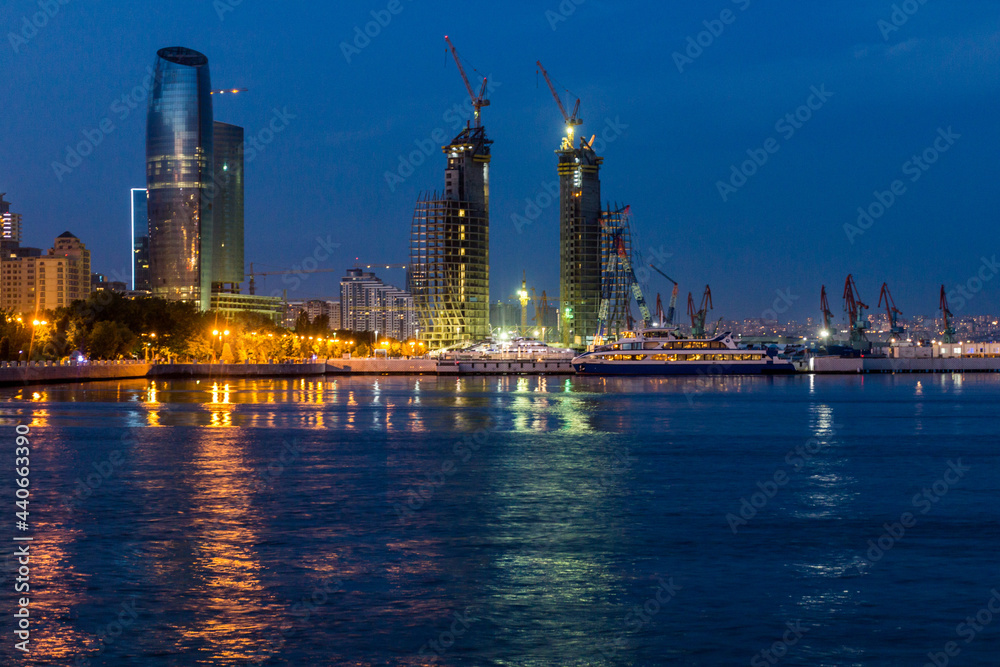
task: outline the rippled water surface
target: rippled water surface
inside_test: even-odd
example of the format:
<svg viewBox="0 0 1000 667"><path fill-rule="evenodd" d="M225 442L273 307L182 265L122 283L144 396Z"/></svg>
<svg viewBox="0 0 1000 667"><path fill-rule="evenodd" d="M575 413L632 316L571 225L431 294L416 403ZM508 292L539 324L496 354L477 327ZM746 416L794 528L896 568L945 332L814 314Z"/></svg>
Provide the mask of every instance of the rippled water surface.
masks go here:
<svg viewBox="0 0 1000 667"><path fill-rule="evenodd" d="M31 664L48 665L925 665L933 657L956 666L1000 663L1000 593L1000 508L999 375L915 375L911 376L671 379L378 377L214 382L138 381L0 389L0 432L6 432L2 499L9 517L0 537L4 557L12 552L14 424L27 422L31 430ZM13 569L4 558L3 662L12 660Z"/></svg>

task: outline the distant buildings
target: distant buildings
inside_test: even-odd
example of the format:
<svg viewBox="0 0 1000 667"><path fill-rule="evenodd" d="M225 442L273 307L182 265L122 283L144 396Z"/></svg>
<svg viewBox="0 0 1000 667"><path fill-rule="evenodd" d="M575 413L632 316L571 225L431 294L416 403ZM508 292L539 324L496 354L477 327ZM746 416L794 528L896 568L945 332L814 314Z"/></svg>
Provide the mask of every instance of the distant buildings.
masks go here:
<svg viewBox="0 0 1000 667"><path fill-rule="evenodd" d="M417 202L411 229L410 257L413 300L420 317L420 337L432 349L450 346L465 341L483 340L489 336L489 170L491 141L477 119L477 126L468 126L443 149L447 157L444 195L424 193Z"/></svg>
<svg viewBox="0 0 1000 667"><path fill-rule="evenodd" d="M5 242L11 242L20 243L22 234L21 225L21 215L10 212L10 203L4 200L5 193L0 193L0 239Z"/></svg>
<svg viewBox="0 0 1000 667"><path fill-rule="evenodd" d="M119 281L109 281L104 274L98 273L92 273L90 277L91 293L103 290L114 292L123 293L129 292L129 287L125 282Z"/></svg>
<svg viewBox="0 0 1000 667"><path fill-rule="evenodd" d="M150 291L149 247L148 224L147 192L145 188L131 188L131 232L133 257L132 262L132 284L131 289L135 291Z"/></svg>
<svg viewBox="0 0 1000 667"><path fill-rule="evenodd" d="M214 167L213 142L214 131L209 66L207 56L182 46L158 50L154 70L154 81L148 104L146 150L150 276L153 295L171 300L194 301L204 311L210 308L214 235L211 194L212 171Z"/></svg>
<svg viewBox="0 0 1000 667"><path fill-rule="evenodd" d="M90 252L79 239L67 231L57 237L48 252L43 254L40 249L19 247L15 241L5 247L0 258L0 307L25 314L37 314L45 310L67 306L74 300L87 298L91 292Z"/></svg>
<svg viewBox="0 0 1000 667"><path fill-rule="evenodd" d="M372 273L359 268L352 268L347 270L347 275L341 279L341 298L340 302L342 314L341 328L356 331L376 331L382 336L405 340L417 336L420 325L414 309L414 297L408 292L386 284Z"/></svg>
<svg viewBox="0 0 1000 667"><path fill-rule="evenodd" d="M318 318L326 316L329 330L333 331L344 328L341 324L341 301L329 300L292 301L286 304L283 325L287 328L294 328L301 313L305 313L311 323L315 323Z"/></svg>

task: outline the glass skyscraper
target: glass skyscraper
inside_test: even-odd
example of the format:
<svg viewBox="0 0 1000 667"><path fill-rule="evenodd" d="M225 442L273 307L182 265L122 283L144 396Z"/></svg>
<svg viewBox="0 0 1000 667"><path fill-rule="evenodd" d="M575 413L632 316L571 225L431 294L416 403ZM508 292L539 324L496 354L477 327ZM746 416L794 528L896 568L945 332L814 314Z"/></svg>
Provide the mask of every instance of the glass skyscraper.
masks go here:
<svg viewBox="0 0 1000 667"><path fill-rule="evenodd" d="M214 155L214 169L213 188L211 193L214 235L212 254L212 274L213 292L237 292L244 278L244 150L243 146L244 132L242 127L215 121L213 145Z"/></svg>
<svg viewBox="0 0 1000 667"><path fill-rule="evenodd" d="M154 71L154 81L148 104L146 143L150 280L153 294L167 299L197 302L203 311L209 309L211 296L213 233L212 199L213 141L213 115L208 58L201 53L181 46L158 50Z"/></svg>
<svg viewBox="0 0 1000 667"><path fill-rule="evenodd" d="M147 190L143 188L131 188L131 236L133 257L132 268L132 282L131 289L149 291L150 287L148 225Z"/></svg>

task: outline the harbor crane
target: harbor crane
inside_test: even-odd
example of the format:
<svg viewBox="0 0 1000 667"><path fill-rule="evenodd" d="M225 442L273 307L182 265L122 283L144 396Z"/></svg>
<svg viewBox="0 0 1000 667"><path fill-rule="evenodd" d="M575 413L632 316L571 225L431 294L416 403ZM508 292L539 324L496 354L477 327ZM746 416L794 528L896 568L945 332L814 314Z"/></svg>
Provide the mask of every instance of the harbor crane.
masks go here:
<svg viewBox="0 0 1000 667"><path fill-rule="evenodd" d="M870 345L865 334L867 327L867 321L863 312L869 307L861 301L858 292L853 276L849 274L845 282L844 295L845 307L850 325L850 339L851 345L855 350L867 349Z"/></svg>
<svg viewBox="0 0 1000 667"><path fill-rule="evenodd" d="M481 108L490 105L490 101L485 97L488 85L487 77L483 77L481 89L477 96L462 66L457 50L446 34L445 39L464 82L470 97L474 111L475 125L477 128L481 127Z"/></svg>
<svg viewBox="0 0 1000 667"><path fill-rule="evenodd" d="M949 308L945 286L942 284L940 294L940 307L944 321L944 329L942 343L956 343L956 332L953 326L952 321L953 315Z"/></svg>
<svg viewBox="0 0 1000 667"><path fill-rule="evenodd" d="M673 284L672 294L666 314L665 319L661 318L661 322L669 325L674 323L674 319L679 288L678 283L671 278L653 264L648 265Z"/></svg>
<svg viewBox="0 0 1000 667"><path fill-rule="evenodd" d="M567 138L568 148L572 148L574 128L582 123L582 119L579 116L580 98L576 99L572 114L568 113L554 84L539 60L535 62L541 72L561 112L566 124Z"/></svg>
<svg viewBox="0 0 1000 667"><path fill-rule="evenodd" d="M906 329L899 324L897 316L902 315L901 311L897 309L888 287L887 283L883 283L880 294L880 299L877 307L882 307L884 299L888 319L890 326L890 332L894 335L903 335Z"/></svg>
<svg viewBox="0 0 1000 667"><path fill-rule="evenodd" d="M830 309L825 286L823 284L821 291L821 308L823 319L823 329L820 334L824 338L831 337L835 334L832 323L833 321L833 315Z"/></svg>
<svg viewBox="0 0 1000 667"><path fill-rule="evenodd" d="M688 314L691 320L691 334L693 338L700 338L706 336L705 323L708 312L714 308L712 301L712 296L710 286L706 285L705 291L702 297L700 307L696 312L692 293L689 292L688 303Z"/></svg>

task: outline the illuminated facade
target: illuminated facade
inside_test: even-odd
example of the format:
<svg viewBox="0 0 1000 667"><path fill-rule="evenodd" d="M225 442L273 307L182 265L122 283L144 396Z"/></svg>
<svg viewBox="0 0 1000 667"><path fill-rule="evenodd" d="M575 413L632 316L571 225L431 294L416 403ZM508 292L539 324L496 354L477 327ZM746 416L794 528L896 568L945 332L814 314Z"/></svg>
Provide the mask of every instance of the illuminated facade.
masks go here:
<svg viewBox="0 0 1000 667"><path fill-rule="evenodd" d="M215 121L213 135L214 173L211 191L213 226L212 271L212 290L218 292L237 292L244 276L244 131L242 127Z"/></svg>
<svg viewBox="0 0 1000 667"><path fill-rule="evenodd" d="M601 220L602 214L599 169L603 161L584 140L580 139L580 148L573 148L568 137L557 152L560 189L560 304L563 346L583 348L597 331L601 291L602 268L601 259Z"/></svg>
<svg viewBox="0 0 1000 667"><path fill-rule="evenodd" d="M4 250L0 268L0 307L28 315L67 306L73 301L87 298L91 291L90 252L80 240L68 231L56 238L52 248L45 255L35 248L21 248Z"/></svg>
<svg viewBox="0 0 1000 667"><path fill-rule="evenodd" d="M145 188L132 188L131 193L131 232L133 260L132 265L132 290L143 291L150 291L149 254L147 193Z"/></svg>
<svg viewBox="0 0 1000 667"><path fill-rule="evenodd" d="M347 275L341 279L341 295L340 306L342 314L338 328L354 331L378 331L380 336L404 340L414 337L419 326L414 309L414 299L410 293L386 284L373 273L354 268L347 271Z"/></svg>
<svg viewBox="0 0 1000 667"><path fill-rule="evenodd" d="M411 267L410 286L419 318L420 336L432 349L446 347L467 341L478 341L489 337L489 168L491 143L483 127L467 127L443 150L447 157L444 196L425 193L417 203L412 224L410 250Z"/></svg>
<svg viewBox="0 0 1000 667"><path fill-rule="evenodd" d="M21 243L21 215L10 212L10 203L4 200L5 193L0 193L0 239L7 242L12 241L17 243Z"/></svg>
<svg viewBox="0 0 1000 667"><path fill-rule="evenodd" d="M213 139L213 116L208 58L201 53L182 47L170 47L158 51L154 71L154 81L148 104L146 153L150 280L153 295L171 300L194 301L203 310L208 310L211 302L213 231L212 201Z"/></svg>

